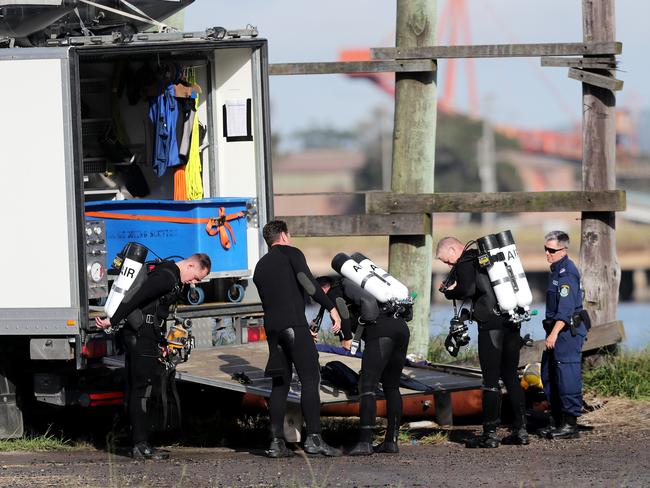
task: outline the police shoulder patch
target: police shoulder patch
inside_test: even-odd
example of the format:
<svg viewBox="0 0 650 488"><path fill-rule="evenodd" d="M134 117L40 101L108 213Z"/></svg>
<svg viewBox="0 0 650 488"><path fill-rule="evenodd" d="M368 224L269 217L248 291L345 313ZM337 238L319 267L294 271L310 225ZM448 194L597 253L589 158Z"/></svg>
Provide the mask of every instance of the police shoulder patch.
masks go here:
<svg viewBox="0 0 650 488"><path fill-rule="evenodd" d="M570 287L568 284L564 284L560 286L560 288L559 293L562 298L563 296L563 298L568 296L570 291Z"/></svg>

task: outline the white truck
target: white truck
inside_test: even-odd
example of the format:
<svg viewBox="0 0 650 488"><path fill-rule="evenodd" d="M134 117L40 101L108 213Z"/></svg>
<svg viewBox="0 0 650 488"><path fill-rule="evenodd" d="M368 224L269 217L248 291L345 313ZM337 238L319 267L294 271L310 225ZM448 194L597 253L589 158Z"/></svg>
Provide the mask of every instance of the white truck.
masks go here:
<svg viewBox="0 0 650 488"><path fill-rule="evenodd" d="M107 271L116 251L125 241L139 241L161 256L180 245L177 256L200 250L213 254L213 271L202 286L206 302L186 308L186 316L210 320L227 315L243 328L247 317L256 317L261 309L255 293L243 297L245 284L264 249L261 228L272 213L267 44L254 30L229 32L219 27L198 33L169 32L52 38L45 47L0 47L0 157L3 173L0 183L2 277L0 291L0 437L15 437L23 435L23 409L35 400L60 405L102 405L121 400L109 392L119 389L101 359L113 351L112 337L94 327L93 315L100 314L113 277ZM201 168L192 175L203 197L193 200L173 200L181 184L175 168L167 168L162 177L151 162L151 151L156 149L158 133L150 115L150 99L160 96L165 86L179 81L178 98L199 96L195 114L205 135L200 144ZM222 219L233 201L242 206L229 228ZM206 234L206 219L212 227L216 235ZM226 244L219 241L225 231Z"/></svg>

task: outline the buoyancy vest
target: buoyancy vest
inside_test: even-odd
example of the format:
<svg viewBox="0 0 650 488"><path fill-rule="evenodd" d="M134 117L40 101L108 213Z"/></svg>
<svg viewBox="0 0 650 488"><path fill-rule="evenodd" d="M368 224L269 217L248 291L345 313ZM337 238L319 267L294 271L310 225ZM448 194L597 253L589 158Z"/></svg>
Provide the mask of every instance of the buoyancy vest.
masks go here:
<svg viewBox="0 0 650 488"><path fill-rule="evenodd" d="M136 331L146 322L147 315L155 316L156 325L160 325L168 316L170 306L176 302L180 293L181 284L177 283L171 291L140 306L127 315L126 321L129 326ZM171 269L161 265L172 261L162 261L150 266L146 273L140 273L127 293L123 301L126 303L134 296L141 287L146 286L147 280L155 269L167 273L176 281L177 277Z"/></svg>

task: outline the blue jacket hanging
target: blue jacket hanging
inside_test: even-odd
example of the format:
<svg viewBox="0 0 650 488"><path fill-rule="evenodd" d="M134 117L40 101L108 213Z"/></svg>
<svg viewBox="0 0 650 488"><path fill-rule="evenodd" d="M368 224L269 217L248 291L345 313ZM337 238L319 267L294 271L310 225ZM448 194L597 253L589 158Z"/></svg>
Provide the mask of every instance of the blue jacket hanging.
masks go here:
<svg viewBox="0 0 650 488"><path fill-rule="evenodd" d="M164 90L163 93L150 101L149 118L154 127L153 156L153 166L154 170L159 177L164 175L168 167L173 167L181 164L176 133L176 126L179 112L177 102L174 96L174 85L170 83Z"/></svg>

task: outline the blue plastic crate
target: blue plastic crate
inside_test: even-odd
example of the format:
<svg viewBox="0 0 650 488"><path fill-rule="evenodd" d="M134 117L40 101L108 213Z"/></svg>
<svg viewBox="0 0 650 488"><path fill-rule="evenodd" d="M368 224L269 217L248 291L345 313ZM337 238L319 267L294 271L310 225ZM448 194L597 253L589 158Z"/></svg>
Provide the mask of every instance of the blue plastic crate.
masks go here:
<svg viewBox="0 0 650 488"><path fill-rule="evenodd" d="M87 220L103 219L106 226L107 254L107 262L110 263L116 254L129 242L137 242L144 245L161 257L179 256L186 257L194 253L199 252L209 255L212 261L212 273L243 270L248 270L247 253L247 220L245 216L228 221L235 237L228 234L231 244L229 250L223 247L218 233L212 236L206 231L206 223L183 223L163 221L135 220L138 216L151 216L161 218L201 219L218 218L222 207L226 215L235 214L240 211L245 211L249 200L244 198L211 198L194 201L152 200L135 200L87 202L85 207ZM103 212L111 214L122 214L128 217L94 217L87 214L91 212ZM149 252L148 259L154 259L154 255Z"/></svg>

